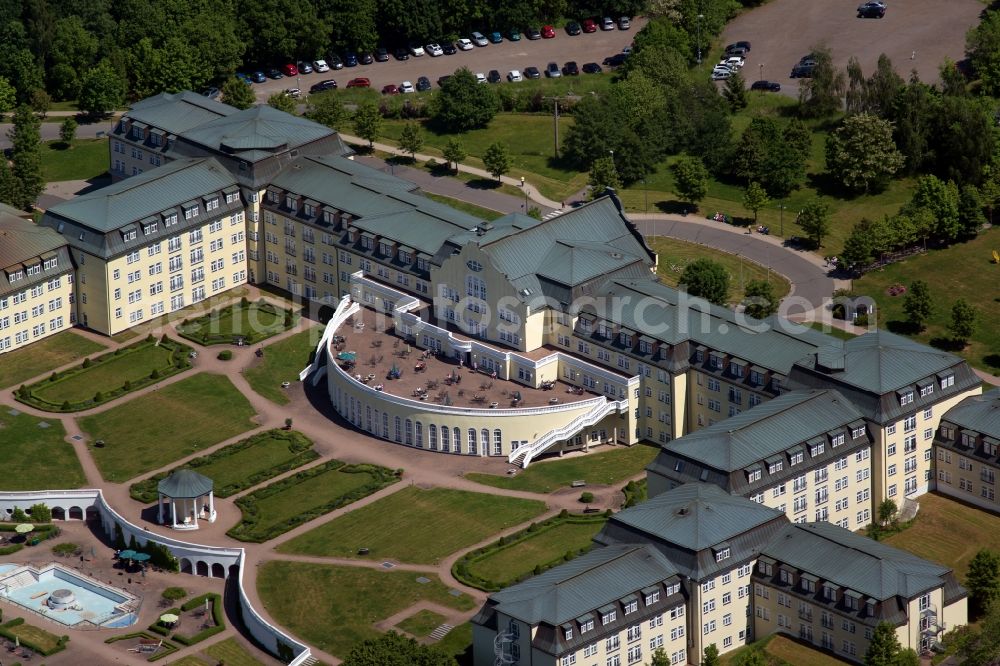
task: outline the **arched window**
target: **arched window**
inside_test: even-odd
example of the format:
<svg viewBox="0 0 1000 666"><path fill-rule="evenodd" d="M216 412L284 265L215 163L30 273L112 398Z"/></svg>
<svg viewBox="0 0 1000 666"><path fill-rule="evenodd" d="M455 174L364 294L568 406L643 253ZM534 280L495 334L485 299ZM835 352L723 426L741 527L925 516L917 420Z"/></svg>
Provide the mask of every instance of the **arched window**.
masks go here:
<svg viewBox="0 0 1000 666"><path fill-rule="evenodd" d="M413 422L409 419L405 419L405 443L412 446L413 442Z"/></svg>
<svg viewBox="0 0 1000 666"><path fill-rule="evenodd" d="M477 455L477 434L475 428L468 428L468 449L467 453L471 455Z"/></svg>
<svg viewBox="0 0 1000 666"><path fill-rule="evenodd" d="M494 429L493 434L493 455L502 455L502 433L501 429Z"/></svg>
<svg viewBox="0 0 1000 666"><path fill-rule="evenodd" d="M423 430L422 423L416 420L415 425L415 443L416 447L423 448Z"/></svg>
<svg viewBox="0 0 1000 666"><path fill-rule="evenodd" d="M441 426L441 450L445 452L450 452L450 429L446 426Z"/></svg>
<svg viewBox="0 0 1000 666"><path fill-rule="evenodd" d="M480 443L482 452L485 456L489 453L489 449L490 435L489 430L485 428L481 430L481 436Z"/></svg>
<svg viewBox="0 0 1000 666"><path fill-rule="evenodd" d="M402 434L401 419L398 415L394 419L394 438L396 442L402 442Z"/></svg>
<svg viewBox="0 0 1000 666"><path fill-rule="evenodd" d="M366 405L366 428L370 433L372 430L372 411L371 407Z"/></svg>
<svg viewBox="0 0 1000 666"><path fill-rule="evenodd" d="M382 436L385 440L389 438L388 413L384 412L382 414Z"/></svg>
<svg viewBox="0 0 1000 666"><path fill-rule="evenodd" d="M454 452L461 453L461 432L459 427L454 427L453 432Z"/></svg>
<svg viewBox="0 0 1000 666"><path fill-rule="evenodd" d="M429 449L432 450L438 450L437 430L437 426L431 423L428 427Z"/></svg>

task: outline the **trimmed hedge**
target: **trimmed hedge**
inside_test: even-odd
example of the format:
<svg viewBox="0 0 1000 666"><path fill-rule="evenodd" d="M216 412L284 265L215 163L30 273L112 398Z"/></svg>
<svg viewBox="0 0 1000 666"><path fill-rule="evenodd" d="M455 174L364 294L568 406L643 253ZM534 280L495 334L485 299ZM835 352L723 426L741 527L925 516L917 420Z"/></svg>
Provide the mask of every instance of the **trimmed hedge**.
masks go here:
<svg viewBox="0 0 1000 666"><path fill-rule="evenodd" d="M227 535L241 541L260 543L271 539L315 518L361 499L399 481L395 471L381 466L369 464L357 464L349 465L337 460L331 460L243 496L236 500L236 504L242 511L242 520L235 526L227 531ZM257 501L271 496L299 483L332 470L338 470L344 473L367 473L373 476L372 481L332 500L323 505L309 509L261 533L255 532L260 516Z"/></svg>
<svg viewBox="0 0 1000 666"><path fill-rule="evenodd" d="M296 454L291 460L244 478L238 482L214 489L215 497L227 497L312 461L320 457L319 453L313 450L313 442L300 432L274 429L253 436L222 448L210 454L189 461L183 465L130 485L130 497L144 503L151 503L158 500L157 488L159 481L183 468L195 469L213 463L251 447L260 441L267 439L284 439L288 441L289 451Z"/></svg>
<svg viewBox="0 0 1000 666"><path fill-rule="evenodd" d="M9 629L25 624L24 618L16 618L6 623L0 625L0 635L10 640L18 640L21 645L44 656L50 656L64 650L69 637L65 636L58 637L54 648L46 649L37 644L29 638L15 634ZM40 628L39 630L54 636L55 635Z"/></svg>
<svg viewBox="0 0 1000 666"><path fill-rule="evenodd" d="M524 580L556 566L588 551L590 547L584 548L575 553L569 552L548 562L537 564L532 572L512 580L497 582L484 579L471 573L469 569L471 565L504 549L512 547L527 539L565 523L603 523L606 519L606 515L588 515L570 514L564 511L557 516L540 523L533 523L528 527L509 536L504 537L484 547L470 551L457 560L451 570L456 579L469 586L488 592L496 592L510 585Z"/></svg>
<svg viewBox="0 0 1000 666"><path fill-rule="evenodd" d="M54 373L48 378L27 386L22 386L15 391L15 396L18 401L48 412L74 412L88 409L107 401L137 390L183 371L191 367L188 357L192 347L165 337L158 342L149 338L133 344L85 361L79 365L59 373ZM47 401L35 395L34 391L39 388L51 386L55 382L62 381L79 374L111 358L116 358L157 344L170 351L170 363L167 367L154 370L149 376L133 381L126 381L122 386L98 390L92 398L74 403L67 401L58 404Z"/></svg>
<svg viewBox="0 0 1000 666"><path fill-rule="evenodd" d="M212 616L215 626L207 628L191 636L174 633L172 639L185 646L193 645L221 632L226 629L222 599L221 595L214 593L207 593L190 600L181 606L181 610L190 611L204 604L206 600L211 600Z"/></svg>
<svg viewBox="0 0 1000 666"><path fill-rule="evenodd" d="M184 321L176 330L181 337L205 346L234 343L235 338L241 337L247 345L255 344L291 328L299 318L292 310L280 308L259 298L255 303L238 302L217 310L213 309L208 313L198 318ZM212 322L223 316L232 315L235 308L244 309L255 309L278 317L279 322L269 328L237 333L231 332L211 332Z"/></svg>
<svg viewBox="0 0 1000 666"><path fill-rule="evenodd" d="M158 638L144 631L141 631L107 638L104 642L108 644L124 640L128 640L138 638L152 639L156 640ZM166 641L162 641L162 650L146 659L150 662L156 661L170 655L179 650L179 647Z"/></svg>

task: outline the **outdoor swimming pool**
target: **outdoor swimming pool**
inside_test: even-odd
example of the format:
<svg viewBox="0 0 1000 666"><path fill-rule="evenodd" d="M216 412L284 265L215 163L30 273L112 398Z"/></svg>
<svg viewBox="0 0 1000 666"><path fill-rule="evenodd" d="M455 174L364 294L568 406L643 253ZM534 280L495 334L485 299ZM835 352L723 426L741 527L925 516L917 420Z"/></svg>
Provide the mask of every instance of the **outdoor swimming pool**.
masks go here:
<svg viewBox="0 0 1000 666"><path fill-rule="evenodd" d="M8 564L0 564L0 599L4 599L59 623L72 627L84 623L92 628L98 626L107 628L128 626L134 623L140 599L126 592L98 582L57 564L49 564L37 570L33 567Z"/></svg>

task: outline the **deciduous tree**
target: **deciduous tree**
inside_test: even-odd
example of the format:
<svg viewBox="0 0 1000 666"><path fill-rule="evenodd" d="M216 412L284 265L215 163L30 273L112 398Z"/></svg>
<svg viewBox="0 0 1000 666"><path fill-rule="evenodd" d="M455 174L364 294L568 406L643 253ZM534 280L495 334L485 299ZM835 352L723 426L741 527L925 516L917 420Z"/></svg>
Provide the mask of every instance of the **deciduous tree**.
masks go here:
<svg viewBox="0 0 1000 666"><path fill-rule="evenodd" d="M589 174L588 183L590 187L590 197L593 199L604 195L608 187L620 192L621 184L613 158L609 157L603 157L594 161L591 167Z"/></svg>
<svg viewBox="0 0 1000 666"><path fill-rule="evenodd" d="M721 662L720 661L719 652L717 646L713 643L704 648L704 653L702 661L702 666L719 666Z"/></svg>
<svg viewBox="0 0 1000 666"><path fill-rule="evenodd" d="M369 142L369 148L373 147L375 141L381 133L383 120L378 108L373 102L365 102L359 104L354 114L353 121L355 132L362 138Z"/></svg>
<svg viewBox="0 0 1000 666"><path fill-rule="evenodd" d="M418 124L414 122L407 122L404 126L401 132L399 140L399 146L402 151L410 154L411 160L415 160L415 153L419 151L422 147L424 142L423 137Z"/></svg>
<svg viewBox="0 0 1000 666"><path fill-rule="evenodd" d="M463 145L457 137L451 137L448 141L443 151L444 158L453 166L456 173L458 172L459 163L463 161L467 155Z"/></svg>
<svg viewBox="0 0 1000 666"><path fill-rule="evenodd" d="M433 102L432 117L439 127L450 132L462 132L476 128L485 127L493 118L499 110L499 100L493 86L478 84L475 77L468 68L462 67L443 83Z"/></svg>
<svg viewBox="0 0 1000 666"><path fill-rule="evenodd" d="M107 60L102 60L98 65L88 70L82 77L78 102L79 108L92 117L99 118L106 116L112 111L123 106L125 102L126 86L124 79L115 71Z"/></svg>
<svg viewBox="0 0 1000 666"><path fill-rule="evenodd" d="M965 584L969 592L970 607L971 615L975 618L982 617L1000 596L1000 555L985 548L981 548L970 562Z"/></svg>
<svg viewBox="0 0 1000 666"><path fill-rule="evenodd" d="M707 259L699 259L687 265L684 270L680 279L680 283L688 294L705 299L717 305L724 305L728 297L730 276L724 267L717 262Z"/></svg>
<svg viewBox="0 0 1000 666"><path fill-rule="evenodd" d="M294 98L282 91L283 92L277 92L269 96L267 100L267 105L273 108L290 114L294 114L296 110L296 102Z"/></svg>
<svg viewBox="0 0 1000 666"><path fill-rule="evenodd" d="M864 659L865 666L895 666L895 662L901 649L896 633L895 627L890 622L880 622L876 627Z"/></svg>
<svg viewBox="0 0 1000 666"><path fill-rule="evenodd" d="M221 90L221 101L238 109L247 109L254 105L256 101L256 97L250 85L234 76L230 76L223 84ZM310 96L309 100L311 105L313 96Z"/></svg>
<svg viewBox="0 0 1000 666"><path fill-rule="evenodd" d="M8 112L14 108L16 101L16 91L7 79L1 76L0 77L0 115Z"/></svg>
<svg viewBox="0 0 1000 666"><path fill-rule="evenodd" d="M934 238L947 243L955 241L961 232L958 203L958 189L954 182L945 183L932 174L920 178L910 202L903 207L902 212L911 215L923 210L929 213L933 226L929 231Z"/></svg>
<svg viewBox="0 0 1000 666"><path fill-rule="evenodd" d="M709 174L702 161L696 157L685 156L676 161L671 168L674 178L676 190L683 200L692 204L694 208L698 209L698 203L707 196Z"/></svg>
<svg viewBox="0 0 1000 666"><path fill-rule="evenodd" d="M778 309L779 301L775 294L772 284L765 280L752 280L747 283L744 291L745 295L744 301L745 311L748 315L757 319L763 319L775 313Z"/></svg>
<svg viewBox="0 0 1000 666"><path fill-rule="evenodd" d="M975 237L986 221L983 211L984 207L979 190L973 185L967 184L961 188L959 195L958 209L961 234L965 239Z"/></svg>
<svg viewBox="0 0 1000 666"><path fill-rule="evenodd" d="M904 297L903 310L907 317L907 321L919 331L925 327L927 320L933 315L933 302L928 285L925 281L917 279L911 283Z"/></svg>
<svg viewBox="0 0 1000 666"><path fill-rule="evenodd" d="M509 171L511 164L511 160L506 146L498 142L494 142L486 150L482 158L488 172L492 174L499 182L504 174Z"/></svg>
<svg viewBox="0 0 1000 666"><path fill-rule="evenodd" d="M966 49L974 72L981 84L984 93L993 96L1000 94L1000 12L989 10L984 13L979 23L968 32L966 38Z"/></svg>
<svg viewBox="0 0 1000 666"><path fill-rule="evenodd" d="M979 317L979 312L977 308L969 303L964 299L959 298L953 305L951 316L951 320L948 325L948 329L955 340L963 345L972 337L975 332Z"/></svg>
<svg viewBox="0 0 1000 666"><path fill-rule="evenodd" d="M829 205L818 198L814 198L805 204L798 217L798 223L815 248L821 247L823 239L829 231L830 222L829 217Z"/></svg>
<svg viewBox="0 0 1000 666"><path fill-rule="evenodd" d="M78 125L76 120L72 117L68 117L61 123L59 133L61 141L66 144L70 144L74 140Z"/></svg>
<svg viewBox="0 0 1000 666"><path fill-rule="evenodd" d="M892 127L889 122L869 113L860 113L846 117L842 125L828 137L826 148L827 167L831 175L847 189L854 192L880 191L886 187L890 179L904 164L904 157L895 146Z"/></svg>
<svg viewBox="0 0 1000 666"><path fill-rule="evenodd" d="M365 640L355 645L347 655L343 663L344 666L454 666L454 658L432 646L421 645L411 638L404 637L393 631Z"/></svg>
<svg viewBox="0 0 1000 666"><path fill-rule="evenodd" d="M754 226L758 221L758 216L759 210L765 207L769 204L770 200L764 188L758 182L751 182L744 192L743 201L744 207L751 211L754 216Z"/></svg>
<svg viewBox="0 0 1000 666"><path fill-rule="evenodd" d="M806 79L800 84L799 101L799 113L802 117L811 118L819 118L831 115L840 110L845 88L845 75L834 67L830 50L825 47L815 47L812 52L815 63L811 78Z"/></svg>

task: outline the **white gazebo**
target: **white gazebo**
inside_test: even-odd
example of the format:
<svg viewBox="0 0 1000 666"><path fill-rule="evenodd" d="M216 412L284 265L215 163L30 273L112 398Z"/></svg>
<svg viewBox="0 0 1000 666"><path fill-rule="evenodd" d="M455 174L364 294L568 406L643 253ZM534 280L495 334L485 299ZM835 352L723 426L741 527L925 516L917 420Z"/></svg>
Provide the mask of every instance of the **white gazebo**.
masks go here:
<svg viewBox="0 0 1000 666"><path fill-rule="evenodd" d="M214 507L213 480L190 469L180 469L158 483L158 520L160 524L168 524L174 529L185 530L198 529L199 518L213 523L217 517ZM166 523L165 510L168 505L170 513L170 522Z"/></svg>

